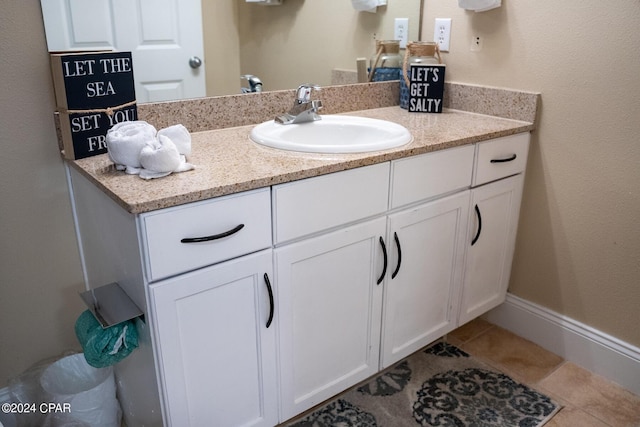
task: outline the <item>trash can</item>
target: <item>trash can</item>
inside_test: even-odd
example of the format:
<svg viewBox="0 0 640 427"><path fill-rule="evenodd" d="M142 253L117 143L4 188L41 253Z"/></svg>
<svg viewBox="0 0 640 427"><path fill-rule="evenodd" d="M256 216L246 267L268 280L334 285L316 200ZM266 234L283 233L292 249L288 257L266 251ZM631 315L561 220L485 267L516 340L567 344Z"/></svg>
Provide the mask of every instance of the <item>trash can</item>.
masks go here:
<svg viewBox="0 0 640 427"><path fill-rule="evenodd" d="M5 427L15 427L17 426L17 422L14 414L10 413L11 412L7 413L0 411L0 426Z"/></svg>
<svg viewBox="0 0 640 427"><path fill-rule="evenodd" d="M41 412L46 413L46 426L80 426L119 427L121 422L121 409L116 397L116 386L112 367L100 368L95 368L86 363L83 352L62 358L45 369L40 380L42 388L45 392L46 406L41 408Z"/></svg>

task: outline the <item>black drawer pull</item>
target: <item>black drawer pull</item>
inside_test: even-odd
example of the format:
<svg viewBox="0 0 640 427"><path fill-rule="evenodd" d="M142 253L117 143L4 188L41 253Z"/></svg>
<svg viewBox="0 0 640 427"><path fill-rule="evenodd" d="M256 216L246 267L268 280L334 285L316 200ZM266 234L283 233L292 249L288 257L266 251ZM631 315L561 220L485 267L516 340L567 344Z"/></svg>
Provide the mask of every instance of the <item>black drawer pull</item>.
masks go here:
<svg viewBox="0 0 640 427"><path fill-rule="evenodd" d="M499 159L494 159L490 160L490 163L501 163L510 162L516 159L518 155L514 154L513 155L507 158Z"/></svg>
<svg viewBox="0 0 640 427"><path fill-rule="evenodd" d="M208 236L192 238L185 238L181 239L181 243L195 243L206 242L223 238L234 234L240 231L246 225L240 224L232 229L222 233Z"/></svg>
<svg viewBox="0 0 640 427"><path fill-rule="evenodd" d="M269 299L270 307L270 312L269 317L266 324L266 328L269 328L272 322L274 314L274 299L273 292L269 278L267 274L268 273L264 273L264 277L265 283L267 287Z"/></svg>
<svg viewBox="0 0 640 427"><path fill-rule="evenodd" d="M401 265L401 261L402 255L401 248L398 236L396 232L394 232L394 238L396 245L398 253L398 260L397 265L391 277L394 279L398 273Z"/></svg>
<svg viewBox="0 0 640 427"><path fill-rule="evenodd" d="M482 227L482 219L480 211L478 206L476 203L475 208L475 210L478 221L478 227L476 235L473 239L471 243L472 247L477 241L480 236Z"/></svg>
<svg viewBox="0 0 640 427"><path fill-rule="evenodd" d="M379 237L379 242L382 248L383 254L383 270L381 275L378 279L377 281L377 285L379 285L383 280L387 270L387 266L388 262L387 255L386 246L382 237Z"/></svg>

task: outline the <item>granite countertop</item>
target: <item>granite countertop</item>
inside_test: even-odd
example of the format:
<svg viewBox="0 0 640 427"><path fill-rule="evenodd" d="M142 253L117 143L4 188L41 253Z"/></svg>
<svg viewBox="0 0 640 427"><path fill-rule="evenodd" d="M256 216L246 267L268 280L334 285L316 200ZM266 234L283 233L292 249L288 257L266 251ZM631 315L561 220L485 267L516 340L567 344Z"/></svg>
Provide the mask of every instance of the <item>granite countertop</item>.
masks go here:
<svg viewBox="0 0 640 427"><path fill-rule="evenodd" d="M137 214L296 180L392 160L533 130L535 126L532 122L499 117L446 108L442 114L410 113L396 106L341 113L388 120L405 126L413 136L413 141L405 146L377 152L346 154L320 154L285 151L261 146L250 141L249 133L253 125L192 132L192 154L188 160L196 166L195 170L172 174L166 177L147 181L117 170L106 154L69 162L71 166L85 176L128 212Z"/></svg>

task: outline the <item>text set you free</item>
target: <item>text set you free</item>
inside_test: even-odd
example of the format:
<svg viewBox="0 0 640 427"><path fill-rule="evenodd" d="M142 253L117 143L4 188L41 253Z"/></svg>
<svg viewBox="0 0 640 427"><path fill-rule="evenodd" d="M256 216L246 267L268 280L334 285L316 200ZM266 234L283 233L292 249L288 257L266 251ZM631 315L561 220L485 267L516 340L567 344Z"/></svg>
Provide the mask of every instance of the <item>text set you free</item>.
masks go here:
<svg viewBox="0 0 640 427"><path fill-rule="evenodd" d="M132 60L130 52L92 52L88 53L52 55L52 69L57 102L61 117L61 126L66 157L76 159L87 157L106 152L106 132L114 125L121 122L137 120Z"/></svg>
<svg viewBox="0 0 640 427"><path fill-rule="evenodd" d="M64 78L77 77L92 76L96 75L96 68L99 75L105 76L116 73L133 73L131 58L101 58L99 59L86 59L63 62L64 74ZM116 95L116 91L113 84L109 79L105 81L88 81L86 84L86 97L90 98ZM93 114L85 116L73 117L71 121L72 132L88 131L100 127L99 120L102 114ZM117 123L128 120L133 120L133 112L130 108L125 110L114 111L112 115L107 115L110 127ZM104 136L91 138L90 143L91 147L104 145Z"/></svg>

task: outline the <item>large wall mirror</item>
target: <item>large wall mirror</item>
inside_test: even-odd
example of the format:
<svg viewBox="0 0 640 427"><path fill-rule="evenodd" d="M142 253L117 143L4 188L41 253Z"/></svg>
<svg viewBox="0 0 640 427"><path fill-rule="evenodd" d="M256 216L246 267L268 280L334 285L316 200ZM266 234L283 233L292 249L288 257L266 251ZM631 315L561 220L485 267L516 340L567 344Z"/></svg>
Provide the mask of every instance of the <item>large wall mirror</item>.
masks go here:
<svg viewBox="0 0 640 427"><path fill-rule="evenodd" d="M336 70L356 71L356 58L372 56L376 40L394 39L394 18L409 18L409 40L419 40L423 0L389 0L387 5L378 7L376 13L356 11L349 0L283 0L279 6L264 6L237 0L41 0L49 51L70 51L109 49L132 51L136 84L136 95L139 102L151 102L207 96L238 94L250 84L240 76L253 74L260 79L264 91L296 88L300 83L312 82L321 85L338 84Z"/></svg>

